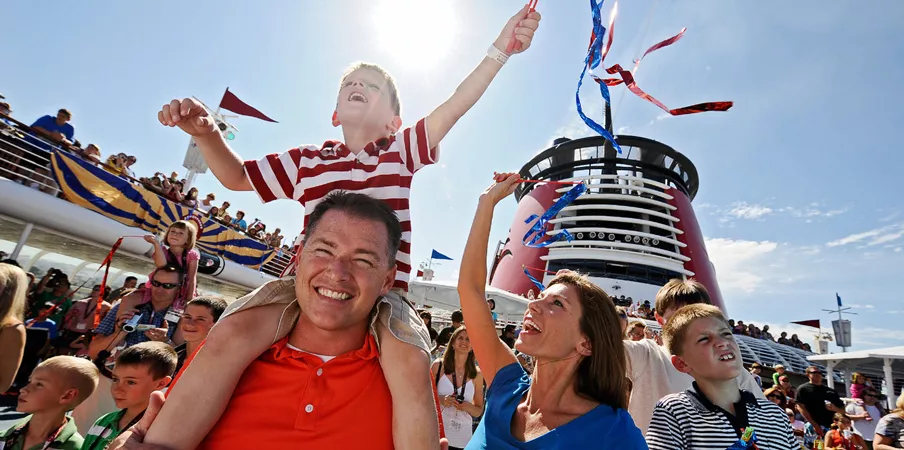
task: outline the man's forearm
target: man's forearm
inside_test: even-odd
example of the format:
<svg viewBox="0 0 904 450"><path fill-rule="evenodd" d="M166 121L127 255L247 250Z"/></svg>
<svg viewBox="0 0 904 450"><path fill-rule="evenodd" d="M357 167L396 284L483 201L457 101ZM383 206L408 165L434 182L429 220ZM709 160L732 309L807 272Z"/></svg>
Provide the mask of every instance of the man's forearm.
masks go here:
<svg viewBox="0 0 904 450"><path fill-rule="evenodd" d="M451 97L433 111L427 118L428 134L431 145L437 145L461 117L480 99L502 67L499 63L485 56L480 63L461 83Z"/></svg>
<svg viewBox="0 0 904 450"><path fill-rule="evenodd" d="M204 136L194 138L209 168L223 186L230 190L241 191L250 191L252 187L244 172L244 162L227 144L219 133L215 132Z"/></svg>
<svg viewBox="0 0 904 450"><path fill-rule="evenodd" d="M113 344L117 337L121 333L114 333L108 336L95 335L88 347L88 357L92 360L96 358L100 352L108 348Z"/></svg>

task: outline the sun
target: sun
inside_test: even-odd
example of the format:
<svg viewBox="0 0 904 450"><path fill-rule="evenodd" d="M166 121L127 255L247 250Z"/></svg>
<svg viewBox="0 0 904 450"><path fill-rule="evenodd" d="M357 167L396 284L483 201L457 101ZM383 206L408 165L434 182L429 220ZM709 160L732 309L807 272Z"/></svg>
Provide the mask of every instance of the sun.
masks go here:
<svg viewBox="0 0 904 450"><path fill-rule="evenodd" d="M434 67L449 57L453 46L457 38L458 30L452 0L382 0L377 3L374 18L375 33L378 45L397 60L404 63L411 69L428 69Z"/></svg>

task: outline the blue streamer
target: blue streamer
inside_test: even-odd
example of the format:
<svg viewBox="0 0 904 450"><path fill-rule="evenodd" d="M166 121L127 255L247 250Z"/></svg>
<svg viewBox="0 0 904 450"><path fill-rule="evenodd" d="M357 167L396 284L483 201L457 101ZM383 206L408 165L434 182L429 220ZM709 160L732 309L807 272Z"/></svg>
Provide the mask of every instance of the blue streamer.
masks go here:
<svg viewBox="0 0 904 450"><path fill-rule="evenodd" d="M536 278L530 274L528 268L524 266L522 266L525 274L530 280L540 291L541 292L545 290L545 287L542 282L541 282Z"/></svg>
<svg viewBox="0 0 904 450"><path fill-rule="evenodd" d="M594 40L591 44L584 61L584 65L577 85L575 99L578 114L585 124L612 144L619 154L623 153L615 138L612 134L597 122L585 115L580 98L580 92L584 78L588 70L592 71L598 67L602 61L602 56L603 38L606 32L606 28L602 25L601 8L604 0L602 0L598 3L594 0L590 0L592 13ZM611 98L608 88L605 83L599 82L600 92L606 104L611 104Z"/></svg>
<svg viewBox="0 0 904 450"><path fill-rule="evenodd" d="M569 242L573 240L573 236L565 229L541 242L545 234L549 220L553 219L559 212L587 190L586 184L581 183L576 185L562 196L541 216L531 215L524 223L534 223L525 235L522 241L525 246L536 248L542 248L550 245L555 242L565 239Z"/></svg>

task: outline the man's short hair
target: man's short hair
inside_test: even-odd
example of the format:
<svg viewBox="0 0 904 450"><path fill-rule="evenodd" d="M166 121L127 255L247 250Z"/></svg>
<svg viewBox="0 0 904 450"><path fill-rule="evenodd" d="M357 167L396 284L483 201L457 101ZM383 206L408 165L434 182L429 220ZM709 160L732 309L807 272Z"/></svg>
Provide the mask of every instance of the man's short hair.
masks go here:
<svg viewBox="0 0 904 450"><path fill-rule="evenodd" d="M672 309L678 309L686 305L702 303L707 304L713 304L707 290L703 284L693 279L686 280L675 278L666 283L657 293L655 301L655 309L661 315Z"/></svg>
<svg viewBox="0 0 904 450"><path fill-rule="evenodd" d="M209 309L213 317L215 323L219 320L228 305L225 300L219 297L213 296L199 296L188 302L186 306L196 305L205 307Z"/></svg>
<svg viewBox="0 0 904 450"><path fill-rule="evenodd" d="M117 356L116 362L116 366L146 366L151 376L156 380L169 376L172 376L177 364L178 356L173 348L168 344L162 342L148 341L128 347Z"/></svg>
<svg viewBox="0 0 904 450"><path fill-rule="evenodd" d="M463 322L464 319L463 314L460 310L455 310L457 311L452 312L450 318L452 322Z"/></svg>
<svg viewBox="0 0 904 450"><path fill-rule="evenodd" d="M387 85L389 91L392 110L396 116L401 116L401 105L398 90L394 78L383 68L377 64L362 62L358 62L348 67L344 73L340 81L340 90L344 85L347 78L354 72L360 69L366 69L374 71L381 75L384 79Z"/></svg>
<svg viewBox="0 0 904 450"><path fill-rule="evenodd" d="M380 222L385 225L388 236L388 242L387 255L390 267L394 267L402 236L402 227L396 212L385 202L363 194L344 191L334 191L328 195L316 206L311 214L305 235L307 240L314 235L319 222L326 213L331 210L336 210L361 219L366 219Z"/></svg>
<svg viewBox="0 0 904 450"><path fill-rule="evenodd" d="M59 115L60 113L64 114L68 117L71 118L72 116L71 112L67 109L63 108L57 111Z"/></svg>
<svg viewBox="0 0 904 450"><path fill-rule="evenodd" d="M124 282L127 283L131 281L136 281L137 283L137 277L133 276L129 276L125 278Z"/></svg>
<svg viewBox="0 0 904 450"><path fill-rule="evenodd" d="M155 274L158 273L174 273L178 275L178 280L181 284L184 278L184 273L183 269L174 265L168 264L166 266L160 267L155 270ZM154 279L152 275L152 280Z"/></svg>
<svg viewBox="0 0 904 450"><path fill-rule="evenodd" d="M43 361L34 370L42 369L50 371L59 376L65 388L75 388L78 392L75 400L68 406L72 409L79 405L91 395L97 387L99 380L99 373L97 367L89 360L72 356L56 356Z"/></svg>
<svg viewBox="0 0 904 450"><path fill-rule="evenodd" d="M729 326L721 310L714 306L706 304L691 304L679 308L665 324L663 327L662 336L664 342L672 355L683 356L683 344L686 337L687 331L693 322L700 319L709 318L715 318Z"/></svg>

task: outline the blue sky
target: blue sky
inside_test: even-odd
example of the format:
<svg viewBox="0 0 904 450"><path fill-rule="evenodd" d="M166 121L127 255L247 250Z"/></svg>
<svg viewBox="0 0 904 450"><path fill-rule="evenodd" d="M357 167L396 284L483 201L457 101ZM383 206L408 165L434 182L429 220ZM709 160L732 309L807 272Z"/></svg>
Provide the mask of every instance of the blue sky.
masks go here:
<svg viewBox="0 0 904 450"><path fill-rule="evenodd" d="M647 58L637 75L640 86L672 108L710 100L735 100L732 111L671 118L650 104L614 88L615 125L619 132L661 140L692 158L702 176L695 204L732 318L780 327L791 320L831 318L819 309L833 307L836 290L856 310L854 338L857 347L903 345L904 289L904 205L896 188L904 158L895 148L904 94L899 84L904 77L904 3L893 0L773 2L635 0L621 3L613 51L606 62L628 65L646 47L688 26L684 40ZM179 170L188 140L181 132L158 125L155 112L173 97L195 96L215 106L226 87L281 123L277 125L242 117L234 149L246 159L342 135L329 124L339 76L348 64L361 60L381 63L398 79L403 105L403 118L409 125L443 101L477 63L504 23L522 4L516 1L436 0L302 1L256 2L15 2L4 7L6 42L0 88L19 119L27 122L65 106L73 112L77 139L98 144L105 153L122 151L138 156L137 173ZM544 1L539 6L544 18L530 51L512 58L481 101L443 141L442 162L416 176L412 194L413 260L425 260L433 248L459 259L476 200L495 170L515 170L559 135L577 137L590 134L574 113L573 94L590 32L589 1ZM210 174L198 178L200 190L213 192L268 224L295 232L301 227L302 207L284 202L261 205L254 194L226 192ZM516 206L512 200L499 207L493 238L504 239ZM583 96L586 108L600 118L598 93L589 85ZM457 262L437 267L439 279L456 277Z"/></svg>

